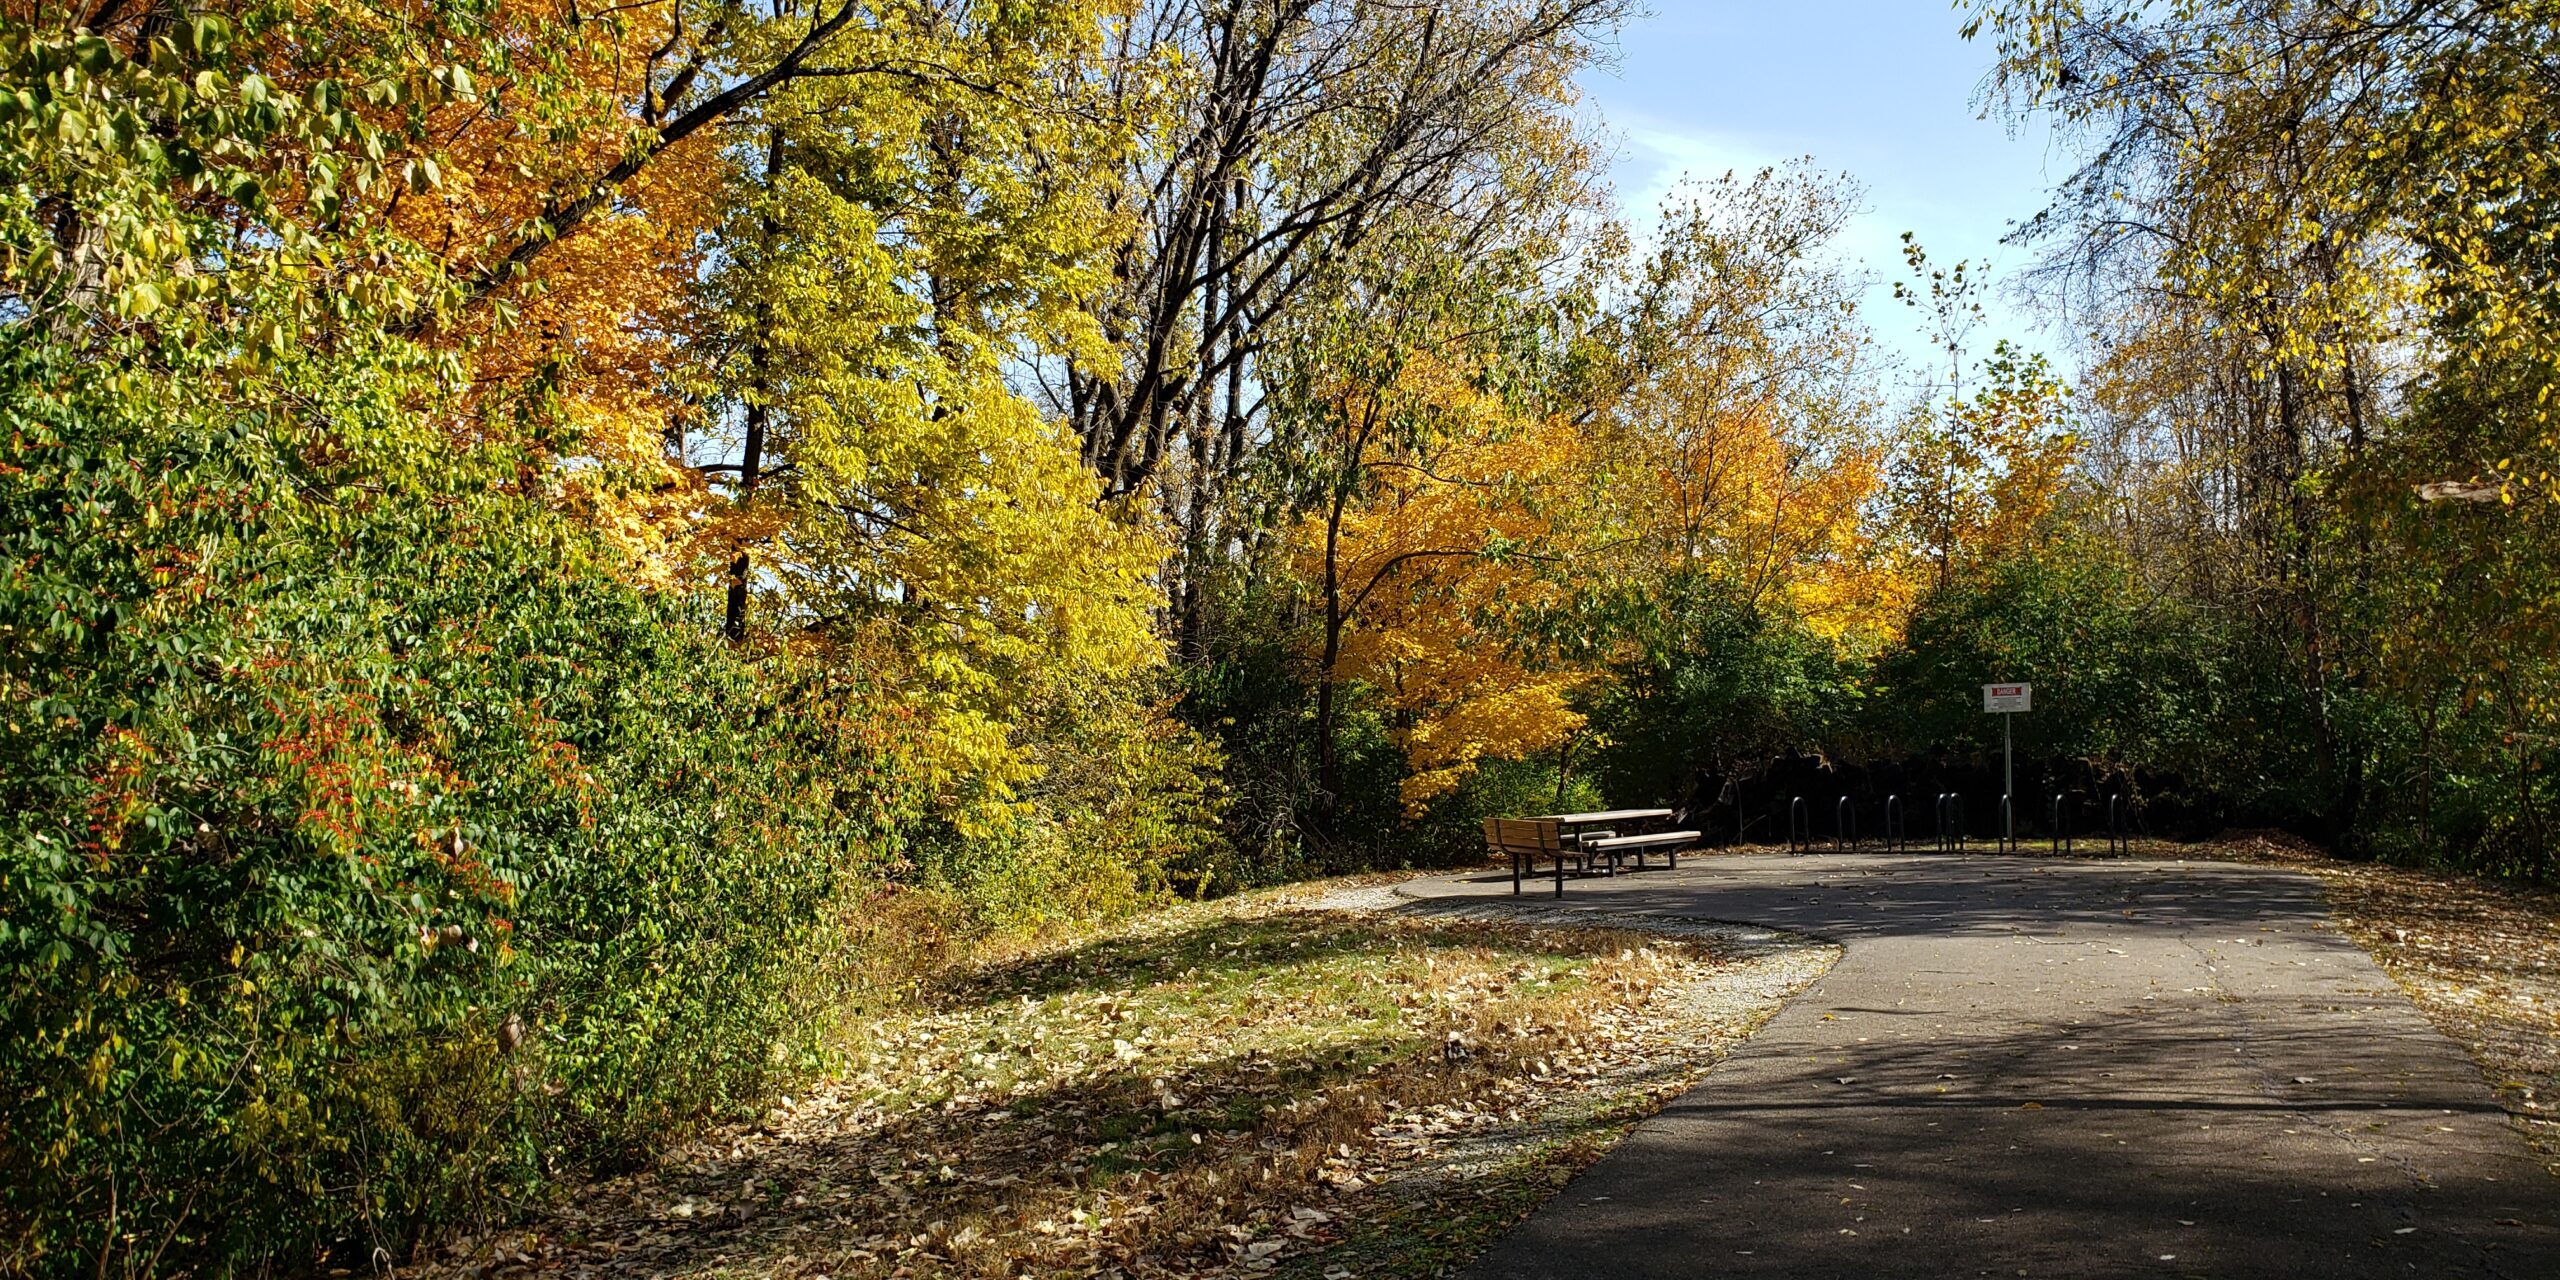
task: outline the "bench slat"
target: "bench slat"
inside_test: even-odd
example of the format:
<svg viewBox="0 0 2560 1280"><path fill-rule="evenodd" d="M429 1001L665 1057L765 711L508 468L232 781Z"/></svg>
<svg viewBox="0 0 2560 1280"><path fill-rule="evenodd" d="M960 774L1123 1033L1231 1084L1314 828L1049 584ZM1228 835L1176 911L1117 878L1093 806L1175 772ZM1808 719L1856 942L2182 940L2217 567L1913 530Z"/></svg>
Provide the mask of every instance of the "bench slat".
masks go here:
<svg viewBox="0 0 2560 1280"><path fill-rule="evenodd" d="M1611 838L1589 842L1588 847L1601 850L1647 847L1665 844L1680 844L1693 843L1700 839L1701 833L1696 831L1677 831Z"/></svg>

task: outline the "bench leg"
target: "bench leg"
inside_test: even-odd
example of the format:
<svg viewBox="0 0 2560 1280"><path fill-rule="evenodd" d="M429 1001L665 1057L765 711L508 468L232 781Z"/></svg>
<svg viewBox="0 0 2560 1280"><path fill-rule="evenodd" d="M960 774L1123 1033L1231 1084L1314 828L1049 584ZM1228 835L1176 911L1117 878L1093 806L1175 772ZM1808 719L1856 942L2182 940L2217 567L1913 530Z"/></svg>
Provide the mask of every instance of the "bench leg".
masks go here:
<svg viewBox="0 0 2560 1280"><path fill-rule="evenodd" d="M1564 894L1565 872L1565 863L1562 852L1555 853L1554 896L1560 899Z"/></svg>
<svg viewBox="0 0 2560 1280"><path fill-rule="evenodd" d="M1676 871L1678 853L1677 848L1667 851L1666 856L1668 868Z"/></svg>
<svg viewBox="0 0 2560 1280"><path fill-rule="evenodd" d="M1509 851L1513 886L1512 893L1516 896L1520 895L1522 888L1522 860L1519 851L1515 849Z"/></svg>

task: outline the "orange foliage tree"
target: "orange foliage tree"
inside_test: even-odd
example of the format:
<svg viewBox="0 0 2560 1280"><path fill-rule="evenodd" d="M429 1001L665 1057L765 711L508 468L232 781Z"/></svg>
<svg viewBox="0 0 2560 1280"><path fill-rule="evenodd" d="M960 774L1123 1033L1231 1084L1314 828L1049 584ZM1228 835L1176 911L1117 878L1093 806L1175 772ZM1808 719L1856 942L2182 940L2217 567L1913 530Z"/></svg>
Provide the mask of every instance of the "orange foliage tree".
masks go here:
<svg viewBox="0 0 2560 1280"><path fill-rule="evenodd" d="M2079 454L2068 388L2053 376L2047 360L2001 340L1987 358L1968 364L1967 335L1982 313L1975 296L1984 279L1965 262L1933 270L1921 245L1906 232L1903 251L1914 281L1896 284L1897 297L1928 314L1931 342L1948 356L1943 395L1913 406L1891 469L1891 503L1910 543L1931 568L1936 587L1948 587L1961 572L2026 545L2060 496L2066 471Z"/></svg>
<svg viewBox="0 0 2560 1280"><path fill-rule="evenodd" d="M1334 386L1336 473L1328 503L1301 530L1301 555L1324 600L1318 713L1328 765L1337 687L1354 680L1378 691L1408 767L1399 792L1409 815L1458 785L1482 758L1521 758L1553 748L1583 724L1571 693L1593 673L1537 638L1546 620L1569 603L1572 567L1598 529L1581 434L1569 421L1517 410L1487 388L1484 370L1419 351L1383 386L1345 376Z"/></svg>
<svg viewBox="0 0 2560 1280"><path fill-rule="evenodd" d="M1790 612L1821 636L1869 653L1895 635L1911 597L1905 562L1880 540L1874 507L1887 451L1871 426L1879 399L1868 371L1870 338L1856 315L1853 283L1821 256L1852 210L1854 191L1803 169L1771 169L1684 189L1665 204L1650 253L1635 272L1628 326L1616 337L1631 371L1605 416L1612 452L1624 460L1626 520L1639 531L1626 581L1645 583L1658 601L1667 578L1710 579L1742 607Z"/></svg>
<svg viewBox="0 0 2560 1280"><path fill-rule="evenodd" d="M1304 384L1321 484L1296 539L1300 571L1322 603L1315 658L1320 786L1337 787L1336 735L1344 686L1367 689L1405 761L1400 795L1409 817L1457 788L1481 762L1574 751L1610 669L1676 628L1672 615L1702 587L1747 609L1785 618L1846 653L1868 656L1893 640L1912 600L1912 570L1877 517L1888 444L1872 426L1877 405L1851 282L1822 256L1853 202L1839 183L1801 170L1771 170L1688 189L1670 201L1641 255L1611 236L1584 244L1578 276L1561 290L1542 283L1540 320L1483 274L1469 309L1412 282L1344 309L1357 317Z"/></svg>

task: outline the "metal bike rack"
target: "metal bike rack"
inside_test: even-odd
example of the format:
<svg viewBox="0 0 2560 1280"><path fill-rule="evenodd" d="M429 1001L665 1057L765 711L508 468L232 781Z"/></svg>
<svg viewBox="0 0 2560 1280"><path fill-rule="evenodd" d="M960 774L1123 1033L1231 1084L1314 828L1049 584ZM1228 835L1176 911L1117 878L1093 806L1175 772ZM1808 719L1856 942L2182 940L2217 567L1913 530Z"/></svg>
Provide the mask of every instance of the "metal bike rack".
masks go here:
<svg viewBox="0 0 2560 1280"><path fill-rule="evenodd" d="M1789 810L1788 833L1788 846L1791 853L1799 854L1809 852L1811 847L1811 836L1809 810L1803 797L1799 795L1792 798Z"/></svg>
<svg viewBox="0 0 2560 1280"><path fill-rule="evenodd" d="M1960 792L1941 792L1938 798L1937 813L1937 827L1938 847L1940 852L1959 853L1964 849L1967 820L1963 796Z"/></svg>
<svg viewBox="0 0 2560 1280"><path fill-rule="evenodd" d="M1899 852L1908 846L1907 818L1903 815L1899 794L1890 794L1884 806L1882 837L1886 850Z"/></svg>
<svg viewBox="0 0 2560 1280"><path fill-rule="evenodd" d="M2122 792L2110 796L2108 814L2108 837L2110 854L2130 853L2129 810Z"/></svg>
<svg viewBox="0 0 2560 1280"><path fill-rule="evenodd" d="M1835 808L1834 852L1843 851L1844 839L1848 849L1854 850L1857 842L1855 823L1855 810L1848 796L1844 795L1838 798Z"/></svg>
<svg viewBox="0 0 2560 1280"><path fill-rule="evenodd" d="M2016 852L2016 844L2014 824L2014 807L2012 797L2004 792L1999 804L1999 830L1997 834L1997 849L2003 853Z"/></svg>
<svg viewBox="0 0 2560 1280"><path fill-rule="evenodd" d="M2065 806L2066 793L2056 793L2052 799L2049 816L2051 827L2049 842L2051 851L2068 854L2072 851L2072 838L2067 826Z"/></svg>

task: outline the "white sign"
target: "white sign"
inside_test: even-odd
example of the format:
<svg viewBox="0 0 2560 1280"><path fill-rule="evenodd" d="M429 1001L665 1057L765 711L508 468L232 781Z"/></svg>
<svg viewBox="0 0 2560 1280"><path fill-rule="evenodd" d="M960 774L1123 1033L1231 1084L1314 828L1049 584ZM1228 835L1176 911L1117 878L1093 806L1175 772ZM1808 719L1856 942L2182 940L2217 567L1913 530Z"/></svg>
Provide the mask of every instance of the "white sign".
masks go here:
<svg viewBox="0 0 2560 1280"><path fill-rule="evenodd" d="M1984 711L1993 713L2030 711L2031 685L2024 683L2005 684L1987 684L1983 686Z"/></svg>

